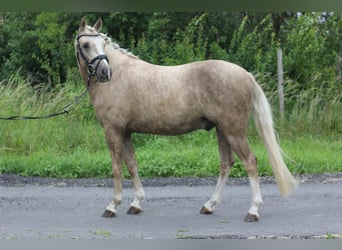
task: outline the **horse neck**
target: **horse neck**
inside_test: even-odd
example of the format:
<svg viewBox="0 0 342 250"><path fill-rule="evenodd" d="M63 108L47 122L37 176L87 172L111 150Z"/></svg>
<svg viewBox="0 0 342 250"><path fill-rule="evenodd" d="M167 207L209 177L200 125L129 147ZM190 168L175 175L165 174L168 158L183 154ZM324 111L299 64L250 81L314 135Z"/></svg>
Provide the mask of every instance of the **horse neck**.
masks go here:
<svg viewBox="0 0 342 250"><path fill-rule="evenodd" d="M106 49L106 55L108 56L113 73L114 75L115 70L121 67L119 66L122 65L126 62L130 60L136 60L136 58L131 57L131 56L120 51L112 47L108 47L110 48Z"/></svg>
<svg viewBox="0 0 342 250"><path fill-rule="evenodd" d="M119 68L120 65L131 59L135 60L134 59L136 58L131 58L130 56L123 53L113 48L108 48L110 49L106 50L106 54L109 59L111 68L112 68L114 74L115 72L115 70ZM81 77L82 78L85 85L87 87L89 83L88 81L89 77L87 68L84 66L78 65ZM91 80L90 84L93 83L93 80Z"/></svg>

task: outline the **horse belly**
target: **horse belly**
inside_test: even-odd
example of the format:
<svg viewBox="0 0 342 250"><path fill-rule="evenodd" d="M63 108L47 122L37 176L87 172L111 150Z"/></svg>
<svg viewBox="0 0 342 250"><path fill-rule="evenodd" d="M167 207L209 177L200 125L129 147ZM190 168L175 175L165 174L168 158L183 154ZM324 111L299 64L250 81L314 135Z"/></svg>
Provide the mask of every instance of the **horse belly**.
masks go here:
<svg viewBox="0 0 342 250"><path fill-rule="evenodd" d="M161 118L151 120L139 121L132 122L128 127L128 130L131 132L144 133L162 135L178 135L190 132L201 129L210 130L214 127L214 124L205 118L203 117L199 117L192 119L184 119L180 120L171 118L166 121L160 117Z"/></svg>

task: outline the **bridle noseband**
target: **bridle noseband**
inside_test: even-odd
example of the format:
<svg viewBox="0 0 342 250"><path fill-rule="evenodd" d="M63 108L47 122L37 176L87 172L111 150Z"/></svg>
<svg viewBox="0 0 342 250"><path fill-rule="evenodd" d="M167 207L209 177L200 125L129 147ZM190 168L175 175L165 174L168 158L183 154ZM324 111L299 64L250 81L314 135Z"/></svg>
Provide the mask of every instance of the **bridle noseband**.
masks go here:
<svg viewBox="0 0 342 250"><path fill-rule="evenodd" d="M78 35L76 39L77 39L77 51L78 49L77 58L77 59L80 64L79 56L79 54L87 66L88 78L88 82L91 77L96 76L96 72L99 66L101 60L106 60L108 64L110 62L105 54L101 54L89 61L84 54L80 45L79 39L84 36L92 37L96 37L101 35L99 34L81 34L83 35ZM97 61L97 63L95 66L95 68L93 64Z"/></svg>

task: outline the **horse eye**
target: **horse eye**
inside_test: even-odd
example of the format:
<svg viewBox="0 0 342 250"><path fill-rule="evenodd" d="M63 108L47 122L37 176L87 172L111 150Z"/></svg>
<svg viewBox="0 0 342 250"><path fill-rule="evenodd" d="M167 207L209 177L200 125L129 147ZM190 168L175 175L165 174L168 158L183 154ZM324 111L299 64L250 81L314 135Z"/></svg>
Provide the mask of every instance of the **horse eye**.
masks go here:
<svg viewBox="0 0 342 250"><path fill-rule="evenodd" d="M88 49L89 47L89 43L86 43L82 45L83 50L84 49Z"/></svg>

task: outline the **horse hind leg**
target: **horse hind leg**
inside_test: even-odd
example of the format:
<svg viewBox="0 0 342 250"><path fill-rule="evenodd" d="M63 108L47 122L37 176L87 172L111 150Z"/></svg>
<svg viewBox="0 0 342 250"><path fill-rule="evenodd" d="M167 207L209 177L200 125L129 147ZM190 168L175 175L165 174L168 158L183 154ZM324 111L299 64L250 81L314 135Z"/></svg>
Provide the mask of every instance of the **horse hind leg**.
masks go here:
<svg viewBox="0 0 342 250"><path fill-rule="evenodd" d="M225 185L231 168L233 164L232 150L228 142L220 131L220 130L217 129L217 134L219 151L220 159L220 174L214 191L211 197L204 205L200 211L201 214L212 214L214 210L216 205L219 203L222 192Z"/></svg>
<svg viewBox="0 0 342 250"><path fill-rule="evenodd" d="M254 222L259 220L258 208L262 205L262 198L260 190L258 175L257 163L257 159L255 155L251 151L248 145L246 137L238 137L230 136L228 140L231 144L233 150L241 160L244 166L247 171L252 191L252 204L244 220L247 222Z"/></svg>
<svg viewBox="0 0 342 250"><path fill-rule="evenodd" d="M131 177L135 191L135 197L133 201L130 205L130 207L127 212L127 214L137 214L141 212L142 210L140 204L140 202L144 200L145 194L138 174L137 163L135 158L134 147L130 136L126 136L124 142L124 154L123 154L126 165L131 176Z"/></svg>

